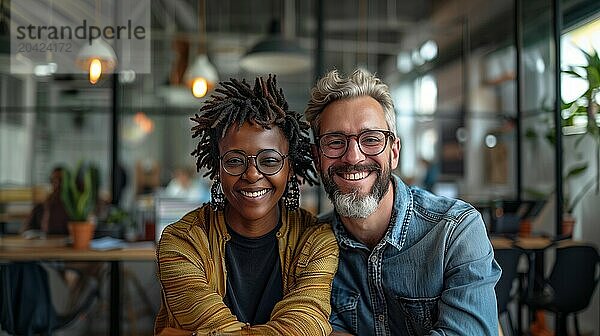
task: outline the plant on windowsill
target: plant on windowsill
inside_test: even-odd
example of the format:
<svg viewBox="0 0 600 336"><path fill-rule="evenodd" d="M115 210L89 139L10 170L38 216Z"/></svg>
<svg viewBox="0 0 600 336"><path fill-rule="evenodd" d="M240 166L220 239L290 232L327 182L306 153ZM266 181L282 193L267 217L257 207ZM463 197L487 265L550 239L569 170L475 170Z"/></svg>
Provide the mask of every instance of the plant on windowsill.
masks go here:
<svg viewBox="0 0 600 336"><path fill-rule="evenodd" d="M75 249L87 249L92 238L95 228L95 223L92 218L97 202L99 179L99 173L97 167L89 163L79 162L75 171L71 172L68 168L63 171L63 181L61 187L61 199L69 218L68 229Z"/></svg>

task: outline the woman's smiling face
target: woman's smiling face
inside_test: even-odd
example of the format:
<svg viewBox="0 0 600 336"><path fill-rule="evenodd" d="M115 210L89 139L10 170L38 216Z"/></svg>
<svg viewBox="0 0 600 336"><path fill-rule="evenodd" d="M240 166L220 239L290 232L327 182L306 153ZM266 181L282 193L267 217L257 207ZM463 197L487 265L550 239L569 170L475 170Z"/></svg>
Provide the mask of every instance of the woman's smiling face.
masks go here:
<svg viewBox="0 0 600 336"><path fill-rule="evenodd" d="M234 176L224 170L222 160L220 163L219 174L222 185L223 191L228 201L228 207L226 213L229 225L235 229L238 225L258 224L265 223L267 232L278 223L278 203L285 191L290 171L289 158L284 158L283 168L275 174L270 176L262 174L257 168L253 159L248 160L246 171L240 175ZM286 157L289 148L288 141L280 128L275 126L270 129L266 129L261 126L245 122L238 131L236 124L232 125L226 133L223 139L219 140L219 157L231 150L241 151L247 156L254 156L260 151L266 149L273 149ZM237 233L244 233L236 229Z"/></svg>

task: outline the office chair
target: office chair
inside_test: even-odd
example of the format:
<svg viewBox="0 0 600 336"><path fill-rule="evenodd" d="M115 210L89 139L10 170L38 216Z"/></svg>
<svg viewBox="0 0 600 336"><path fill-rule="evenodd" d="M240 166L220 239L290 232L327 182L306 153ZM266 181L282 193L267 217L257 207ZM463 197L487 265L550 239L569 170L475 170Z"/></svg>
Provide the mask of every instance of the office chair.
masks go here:
<svg viewBox="0 0 600 336"><path fill-rule="evenodd" d="M498 309L499 321L501 316L502 315L506 315L508 322L508 327L501 326L504 334L512 336L515 332L511 316L508 310L508 304L512 299L511 294L514 280L517 276L517 268L520 256L521 256L521 251L514 249L498 249L494 251L495 258L502 270L502 274L498 282L495 287Z"/></svg>
<svg viewBox="0 0 600 336"><path fill-rule="evenodd" d="M58 314L52 303L47 271L39 262L16 262L0 265L0 324L4 330L12 334L27 335L39 334L47 335L67 326L83 313L87 311L99 294L97 286L91 290L76 307L63 314Z"/></svg>
<svg viewBox="0 0 600 336"><path fill-rule="evenodd" d="M556 249L556 259L551 273L545 284L544 291L540 294L529 299L527 303L531 308L547 310L555 313L555 332L557 336L567 336L567 316L573 313L576 335L580 335L577 313L585 309L589 304L599 279L597 268L600 261L600 257L595 247L590 245L573 245Z"/></svg>

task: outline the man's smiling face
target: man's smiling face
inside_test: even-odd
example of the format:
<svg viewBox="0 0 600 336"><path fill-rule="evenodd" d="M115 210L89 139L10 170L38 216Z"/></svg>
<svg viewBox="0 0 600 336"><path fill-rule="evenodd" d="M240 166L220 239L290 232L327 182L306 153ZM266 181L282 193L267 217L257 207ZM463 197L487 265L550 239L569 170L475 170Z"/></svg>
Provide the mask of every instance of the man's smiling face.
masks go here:
<svg viewBox="0 0 600 336"><path fill-rule="evenodd" d="M346 151L340 158L328 158L320 150L317 165L320 171L325 189L341 216L364 218L371 214L377 207L380 200L388 189L391 177L391 171L397 167L399 156L400 143L398 139L387 139L387 144L381 153L377 155L366 155L360 151L357 141L357 137L351 137ZM382 106L373 98L365 96L355 98L339 100L330 103L322 112L320 118L320 136L327 133L338 132L348 135L357 134L366 130L388 130Z"/></svg>

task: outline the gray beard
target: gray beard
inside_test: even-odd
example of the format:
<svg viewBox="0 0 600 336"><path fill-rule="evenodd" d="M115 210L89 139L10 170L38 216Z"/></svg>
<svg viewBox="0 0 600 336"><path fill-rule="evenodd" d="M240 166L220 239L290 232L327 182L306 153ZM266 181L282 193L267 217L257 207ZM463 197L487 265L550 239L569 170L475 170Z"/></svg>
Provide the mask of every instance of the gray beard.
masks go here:
<svg viewBox="0 0 600 336"><path fill-rule="evenodd" d="M360 195L358 190L353 190L345 194L340 191L338 186L334 183L330 173L322 174L324 188L327 193L337 212L342 217L363 219L368 217L376 211L388 188L391 178L391 170L383 168L383 171L376 171L378 176L370 192L365 195Z"/></svg>
<svg viewBox="0 0 600 336"><path fill-rule="evenodd" d="M357 190L344 195L338 190L333 193L335 194L329 196L336 210L341 217L354 218L361 218L363 219L369 217L377 209L379 202L373 194L359 195Z"/></svg>

